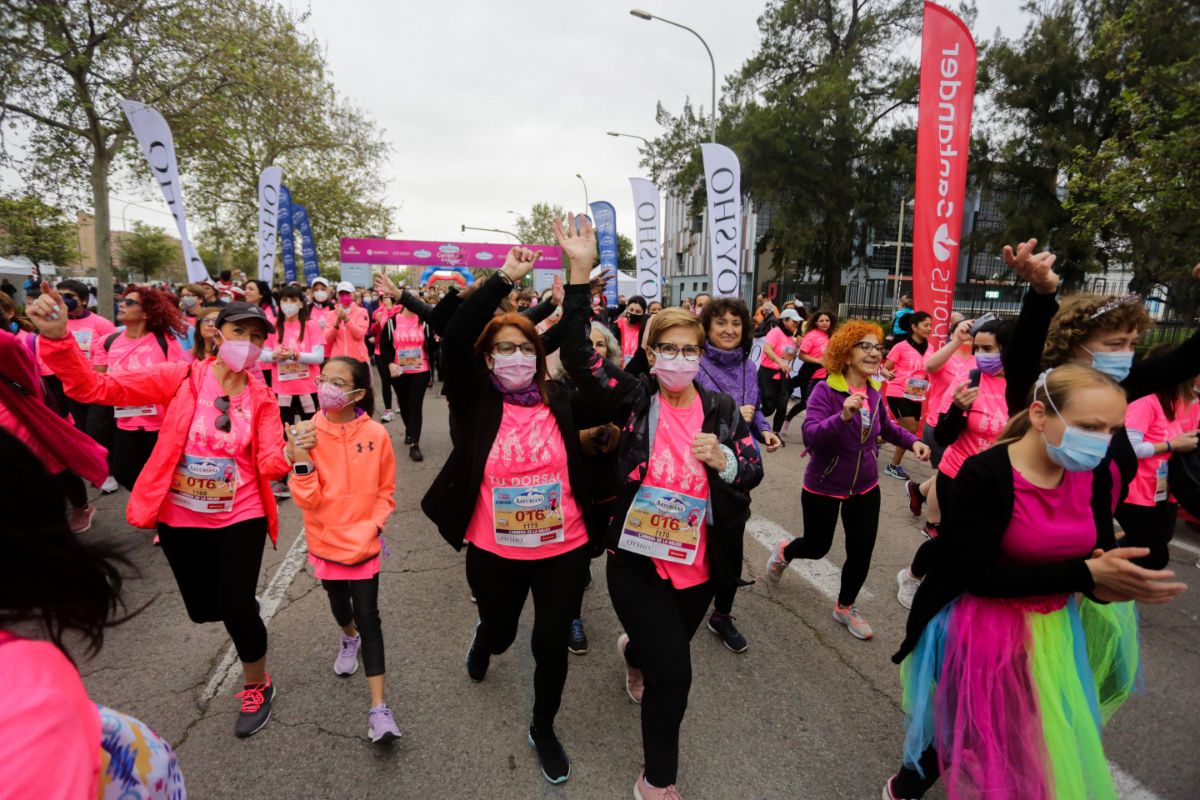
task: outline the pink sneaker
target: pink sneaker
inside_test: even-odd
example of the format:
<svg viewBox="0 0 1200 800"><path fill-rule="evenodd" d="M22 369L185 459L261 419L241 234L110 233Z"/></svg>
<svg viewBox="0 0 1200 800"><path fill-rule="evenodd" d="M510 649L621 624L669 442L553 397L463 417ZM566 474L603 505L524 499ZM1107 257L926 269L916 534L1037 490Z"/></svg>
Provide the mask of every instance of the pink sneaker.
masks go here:
<svg viewBox="0 0 1200 800"><path fill-rule="evenodd" d="M664 788L657 788L652 786L645 781L645 774L643 770L635 784L634 791L634 797L638 800L681 800L681 796L674 784Z"/></svg>
<svg viewBox="0 0 1200 800"><path fill-rule="evenodd" d="M619 636L617 643L618 651L626 671L626 677L625 684L627 693L633 702L641 704L644 691L644 680L642 670L631 667L625 658L625 651L629 641L629 636L624 633Z"/></svg>
<svg viewBox="0 0 1200 800"><path fill-rule="evenodd" d="M97 512L97 508L94 504L88 503L84 508L74 508L69 511L68 516L69 525L71 532L77 534L85 532L89 530L92 524L93 519Z"/></svg>

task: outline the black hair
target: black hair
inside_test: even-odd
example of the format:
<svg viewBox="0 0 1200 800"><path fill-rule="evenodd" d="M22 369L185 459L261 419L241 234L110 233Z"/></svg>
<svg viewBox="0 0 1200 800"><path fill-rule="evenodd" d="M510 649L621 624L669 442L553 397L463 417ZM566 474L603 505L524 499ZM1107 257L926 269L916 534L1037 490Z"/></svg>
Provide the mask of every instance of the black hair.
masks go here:
<svg viewBox="0 0 1200 800"><path fill-rule="evenodd" d="M221 271L219 275L220 280L227 283L231 282L232 275L232 271L227 269Z"/></svg>
<svg viewBox="0 0 1200 800"><path fill-rule="evenodd" d="M300 326L298 341L303 343L305 332L310 315L308 299L304 290L298 286L288 285L281 291L279 300L291 299L300 301L301 308L297 316ZM286 321L286 317L280 308L277 320L278 338L281 343L283 339L283 326Z"/></svg>
<svg viewBox="0 0 1200 800"><path fill-rule="evenodd" d="M910 334L916 325L925 320L931 318L931 313L923 311L914 311L911 313L903 316L897 324L906 334Z"/></svg>
<svg viewBox="0 0 1200 800"><path fill-rule="evenodd" d="M85 653L96 654L103 644L105 629L128 619L131 615L115 618L124 607L120 592L124 578L118 566L129 566L128 560L113 546L92 541L85 544L68 526L66 496L61 483L23 443L7 431L0 429L0 463L6 464L6 479L0 482L0 508L4 508L5 522L0 528L0 547L5 557L0 562L0 629L9 629L29 623L40 626L45 636L69 657L64 641L69 631L79 634L87 644Z"/></svg>
<svg viewBox="0 0 1200 800"><path fill-rule="evenodd" d="M269 309L273 312L277 312L273 291L269 283L265 281L255 279L247 282L254 284L260 292L261 298L258 304L262 309Z"/></svg>
<svg viewBox="0 0 1200 800"><path fill-rule="evenodd" d="M67 290L73 293L77 296L81 303L86 303L89 295L89 287L81 281L73 279L66 279L57 283L56 290Z"/></svg>
<svg viewBox="0 0 1200 800"><path fill-rule="evenodd" d="M993 335L1001 351L1005 350L1015 325L1011 321L999 319L993 319L986 322L975 331L975 334L984 333Z"/></svg>
<svg viewBox="0 0 1200 800"><path fill-rule="evenodd" d="M362 398L355 402L355 406L360 409L369 416L373 416L374 410L374 396L370 366L366 362L347 356L337 356L329 359L326 363L337 362L345 364L351 372L354 384L354 390L365 390Z"/></svg>
<svg viewBox="0 0 1200 800"><path fill-rule="evenodd" d="M830 321L830 325L828 333L831 337L836 328L838 320L835 312L824 309L818 309L805 319L802 326L802 333L806 334L810 331L816 329L820 319L823 316L828 317Z"/></svg>
<svg viewBox="0 0 1200 800"><path fill-rule="evenodd" d="M629 297L626 303L626 309L627 307L636 303L643 309L643 314L648 308L648 304L642 295L634 295Z"/></svg>
<svg viewBox="0 0 1200 800"><path fill-rule="evenodd" d="M755 335L755 331L747 304L739 297L718 297L712 299L702 310L699 317L707 338L714 320L722 317L727 313L731 313L742 320L742 340L740 345L746 356L750 353Z"/></svg>

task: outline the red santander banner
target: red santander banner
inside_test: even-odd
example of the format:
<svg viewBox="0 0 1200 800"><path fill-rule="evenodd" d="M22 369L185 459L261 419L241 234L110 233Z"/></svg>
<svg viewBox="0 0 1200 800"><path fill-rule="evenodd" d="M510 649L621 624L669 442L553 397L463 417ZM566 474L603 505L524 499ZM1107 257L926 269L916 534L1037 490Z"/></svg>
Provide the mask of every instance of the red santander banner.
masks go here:
<svg viewBox="0 0 1200 800"><path fill-rule="evenodd" d="M946 340L953 300L962 225L971 118L976 76L976 47L968 28L955 14L933 2L924 3L918 118L913 246L914 309L932 314L934 346Z"/></svg>

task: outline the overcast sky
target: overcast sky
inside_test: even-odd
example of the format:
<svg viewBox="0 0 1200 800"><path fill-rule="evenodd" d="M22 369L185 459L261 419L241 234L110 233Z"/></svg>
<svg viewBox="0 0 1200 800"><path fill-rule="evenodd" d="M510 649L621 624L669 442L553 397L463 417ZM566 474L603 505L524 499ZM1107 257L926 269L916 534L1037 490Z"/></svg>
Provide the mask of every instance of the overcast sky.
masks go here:
<svg viewBox="0 0 1200 800"><path fill-rule="evenodd" d="M654 138L656 102L677 113L686 98L710 110L711 72L703 47L691 34L663 23L630 17L629 8L638 7L693 27L712 47L719 85L753 53L760 39L755 21L766 4L758 0L597 0L581 4L549 0L454 0L407 2L378 0L284 0L296 11L312 10L306 26L323 41L338 90L363 109L382 127L393 150L387 167L388 199L397 209L398 238L504 241L504 236L460 230L460 225L512 229L511 210L526 214L534 202L545 201L582 209L585 192L575 173L583 174L591 201L608 200L616 206L618 232L633 224L629 177L640 175L636 139L607 137L609 129ZM979 0L976 40L991 39L998 29L1006 36L1018 35L1026 23L1018 0ZM130 206L127 219L170 226L165 214ZM145 206L160 208L163 199L147 195Z"/></svg>

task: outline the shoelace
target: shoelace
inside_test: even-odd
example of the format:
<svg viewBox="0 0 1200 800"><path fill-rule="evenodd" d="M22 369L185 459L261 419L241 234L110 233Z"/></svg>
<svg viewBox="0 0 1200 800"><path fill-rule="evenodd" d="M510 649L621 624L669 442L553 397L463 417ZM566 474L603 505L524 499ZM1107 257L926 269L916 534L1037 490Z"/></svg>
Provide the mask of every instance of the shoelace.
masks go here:
<svg viewBox="0 0 1200 800"><path fill-rule="evenodd" d="M572 621L571 631L574 636L578 637L582 637L584 629L582 619L577 619Z"/></svg>
<svg viewBox="0 0 1200 800"><path fill-rule="evenodd" d="M370 711L370 719L374 720L377 716L382 716L390 721L393 717L391 710L387 707L380 709L374 709Z"/></svg>
<svg viewBox="0 0 1200 800"><path fill-rule="evenodd" d="M345 652L356 647L358 643L358 639L354 638L346 638L344 637L342 641L341 648L343 652Z"/></svg>
<svg viewBox="0 0 1200 800"><path fill-rule="evenodd" d="M264 692L268 684L258 684L249 685L241 692L236 694L235 698L242 700L241 712L245 713L259 710L265 701Z"/></svg>

